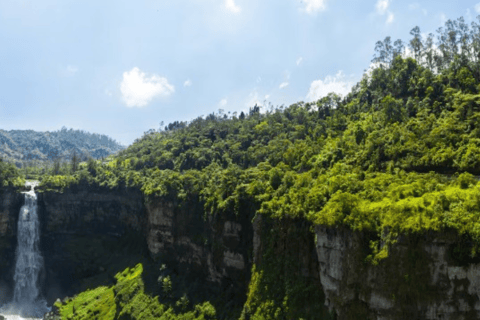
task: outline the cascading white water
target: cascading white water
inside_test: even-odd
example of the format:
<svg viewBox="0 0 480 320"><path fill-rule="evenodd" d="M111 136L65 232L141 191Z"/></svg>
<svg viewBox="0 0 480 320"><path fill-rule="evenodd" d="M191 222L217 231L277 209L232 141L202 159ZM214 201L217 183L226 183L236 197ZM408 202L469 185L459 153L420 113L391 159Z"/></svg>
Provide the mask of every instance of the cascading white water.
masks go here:
<svg viewBox="0 0 480 320"><path fill-rule="evenodd" d="M24 317L36 318L41 317L51 309L47 307L46 301L40 297L39 293L38 282L39 273L43 267L43 259L39 250L39 239L40 241L39 223L37 213L37 197L34 189L38 182L32 182L28 181L25 186L31 188L29 192L24 192L25 196L25 203L21 208L18 221L16 259L14 279L15 284L13 302L0 309L0 314L6 315L6 319L20 319Z"/></svg>

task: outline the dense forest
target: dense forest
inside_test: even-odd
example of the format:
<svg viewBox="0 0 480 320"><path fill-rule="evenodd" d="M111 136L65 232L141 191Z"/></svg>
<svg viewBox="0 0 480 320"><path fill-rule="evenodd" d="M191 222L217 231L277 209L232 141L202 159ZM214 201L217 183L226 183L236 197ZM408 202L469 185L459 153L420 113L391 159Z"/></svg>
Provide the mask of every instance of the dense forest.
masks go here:
<svg viewBox="0 0 480 320"><path fill-rule="evenodd" d="M480 191L477 177L480 173L480 17L469 25L463 18L448 21L435 33L423 39L418 26L411 30L412 39L407 42L387 38L376 43L373 66L344 98L333 93L313 103L298 102L288 107L269 108L252 107L248 113L228 115L221 111L192 121L171 123L161 130L150 130L129 147L103 162L91 159L61 175L49 172L41 177L42 183L40 190L62 189L72 184L89 184L114 188L139 187L145 195L174 199L181 203L194 202L203 204L205 215L232 212L241 216L246 207L255 209L257 213L275 219L293 217L328 226L346 226L354 230L365 230L373 233L367 263L376 264L389 255L389 247L397 241L399 235L427 231L456 230L467 239L467 257L476 256L480 246ZM302 288L285 286L268 293L260 287L260 275L254 267L244 316L246 320L250 315L265 319L274 319L276 310L285 307L284 296L297 297L289 304L308 302L308 292ZM15 184L14 167L2 166L2 178L8 176L3 184Z"/></svg>
<svg viewBox="0 0 480 320"><path fill-rule="evenodd" d="M15 164L19 168L44 166L49 163L57 162L61 163L71 159L74 154L78 157L79 161L84 160L90 157L97 159L107 156L125 148L112 139L105 135L96 134L89 133L82 130L75 130L64 127L60 130L49 132L39 132L31 130L9 130L11 131L0 130L0 157L5 160Z"/></svg>

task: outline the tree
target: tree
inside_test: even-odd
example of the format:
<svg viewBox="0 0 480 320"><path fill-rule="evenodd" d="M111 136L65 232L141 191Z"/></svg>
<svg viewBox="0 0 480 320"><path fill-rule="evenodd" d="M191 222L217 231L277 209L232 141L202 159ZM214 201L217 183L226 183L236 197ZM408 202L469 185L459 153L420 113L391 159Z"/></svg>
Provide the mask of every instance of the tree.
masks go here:
<svg viewBox="0 0 480 320"><path fill-rule="evenodd" d="M393 61L397 56L401 56L403 54L404 48L404 44L402 40L398 39L394 42L393 55Z"/></svg>
<svg viewBox="0 0 480 320"><path fill-rule="evenodd" d="M260 107L255 104L256 105L252 108L250 108L249 113L250 116L252 116L256 114L259 114L260 112Z"/></svg>
<svg viewBox="0 0 480 320"><path fill-rule="evenodd" d="M383 109L386 124L397 122L401 122L403 119L403 114L401 106L401 99L399 102L390 95L387 95L381 102Z"/></svg>
<svg viewBox="0 0 480 320"><path fill-rule="evenodd" d="M410 33L413 37L413 39L409 41L409 46L412 51L414 55L414 59L420 64L423 52L423 47L424 47L421 39L420 28L417 26L410 31Z"/></svg>
<svg viewBox="0 0 480 320"><path fill-rule="evenodd" d="M76 151L77 150L74 150L72 155L71 162L71 168L72 172L76 172L78 170L78 166L80 161L80 158Z"/></svg>
<svg viewBox="0 0 480 320"><path fill-rule="evenodd" d="M377 41L375 47L375 52L374 57L372 60L373 64L374 63L380 64L380 67L382 67L384 66L382 65L387 63L387 54L386 52L384 43L381 41Z"/></svg>
<svg viewBox="0 0 480 320"><path fill-rule="evenodd" d="M60 159L57 157L56 157L53 162L53 173L54 175L58 175L60 172Z"/></svg>
<svg viewBox="0 0 480 320"><path fill-rule="evenodd" d="M397 40L392 44L390 35L388 36L382 41L377 41L375 48L375 54L372 60L373 63L378 63L381 68L386 66L390 66L395 57L403 52L403 48L404 46L402 40Z"/></svg>
<svg viewBox="0 0 480 320"><path fill-rule="evenodd" d="M95 177L97 172L97 165L96 160L95 160L91 157L89 157L87 161L87 169L92 176Z"/></svg>
<svg viewBox="0 0 480 320"><path fill-rule="evenodd" d="M427 69L428 67L430 70L434 70L435 66L435 55L433 43L433 35L434 34L430 33L427 38L425 43L424 50L424 58Z"/></svg>
<svg viewBox="0 0 480 320"><path fill-rule="evenodd" d="M471 41L471 49L472 59L475 63L480 61L480 24L479 24L474 21L473 21L471 25L470 37L469 38ZM477 16L477 18L480 23L480 16Z"/></svg>
<svg viewBox="0 0 480 320"><path fill-rule="evenodd" d="M457 19L458 35L458 43L460 46L460 56L463 64L464 63L465 64L468 60L472 58L471 56L470 39L469 26L465 22L463 17L461 17Z"/></svg>

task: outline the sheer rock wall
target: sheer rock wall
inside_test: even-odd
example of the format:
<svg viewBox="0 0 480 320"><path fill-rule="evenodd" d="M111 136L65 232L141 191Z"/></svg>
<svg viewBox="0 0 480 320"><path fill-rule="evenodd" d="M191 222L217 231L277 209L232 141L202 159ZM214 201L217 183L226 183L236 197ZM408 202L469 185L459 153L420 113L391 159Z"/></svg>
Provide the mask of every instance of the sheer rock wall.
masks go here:
<svg viewBox="0 0 480 320"><path fill-rule="evenodd" d="M238 217L233 214L213 215L204 220L203 208L197 204L171 202L158 198L146 199L138 190L124 189L112 190L105 188L90 189L79 186L61 192L39 192L38 200L41 229L41 249L46 264L40 279L43 293L50 304L58 298L113 280L112 275L120 269L119 263L128 266L141 258L155 265L166 264L175 274L184 277L187 283L199 281L206 294L224 295L235 304L243 304L245 300L253 263L260 264L266 243L265 238L272 228L308 233L309 227L303 223L286 221L270 224L263 222L260 215L252 221L253 213ZM276 243L297 255L298 272L311 281L319 282L325 297L324 301L319 301L337 314L337 319L438 319L480 319L480 260L470 258L471 242L451 232L403 236L391 247L388 257L375 266L366 260L372 235L365 232L355 232L345 228L331 228L317 226L309 237L288 237L288 242ZM12 295L18 213L24 201L24 195L10 188L2 188L0 195L0 305ZM152 285L158 274L153 274Z"/></svg>

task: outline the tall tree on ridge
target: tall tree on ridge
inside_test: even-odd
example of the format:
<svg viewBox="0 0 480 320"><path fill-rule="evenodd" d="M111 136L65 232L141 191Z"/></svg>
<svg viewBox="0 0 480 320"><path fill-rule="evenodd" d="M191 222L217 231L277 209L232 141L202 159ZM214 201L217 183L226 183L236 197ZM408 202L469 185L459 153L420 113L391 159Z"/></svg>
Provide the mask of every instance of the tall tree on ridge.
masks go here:
<svg viewBox="0 0 480 320"><path fill-rule="evenodd" d="M423 52L423 45L420 32L420 28L417 26L410 31L410 35L412 35L413 39L409 41L409 46L412 51L414 55L414 59L420 64Z"/></svg>

